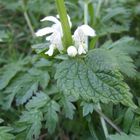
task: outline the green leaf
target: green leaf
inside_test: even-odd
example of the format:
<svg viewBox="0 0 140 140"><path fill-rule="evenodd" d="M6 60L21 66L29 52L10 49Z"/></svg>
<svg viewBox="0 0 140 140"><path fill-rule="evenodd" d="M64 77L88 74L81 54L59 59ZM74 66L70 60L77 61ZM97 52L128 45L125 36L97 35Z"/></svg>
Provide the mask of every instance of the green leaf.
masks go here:
<svg viewBox="0 0 140 140"><path fill-rule="evenodd" d="M128 77L132 77L132 78L136 76L136 70L135 70L136 68L134 64L133 65L133 61L129 55L135 55L140 51L139 42L135 41L133 38L129 37L124 37L112 43L111 41L106 42L102 47L103 48L110 49L113 56L116 57L116 60L121 72L128 76Z"/></svg>
<svg viewBox="0 0 140 140"><path fill-rule="evenodd" d="M120 136L120 134L112 135L109 136L108 140L139 140L140 138L140 136L131 135L127 135L124 133L123 132Z"/></svg>
<svg viewBox="0 0 140 140"><path fill-rule="evenodd" d="M126 112L124 117L123 124L124 132L128 133L131 127L132 123L134 120L133 121L134 117L134 114L131 108L128 108Z"/></svg>
<svg viewBox="0 0 140 140"><path fill-rule="evenodd" d="M22 73L16 77L12 83L6 88L5 93L9 95L7 96L11 96L8 101L6 106L8 107L6 108L9 108L12 102L14 97L16 97L16 101L17 105L22 104L23 104L29 100L33 95L37 93L39 87L43 89L45 89L47 86L50 79L50 77L47 71L43 70L35 69L37 68L33 68L29 70L28 73Z"/></svg>
<svg viewBox="0 0 140 140"><path fill-rule="evenodd" d="M45 69L46 70L37 69L33 67L33 68L28 71L29 73L32 77L36 77L37 80L42 88L45 89L47 86L49 82L50 78L50 77L47 70Z"/></svg>
<svg viewBox="0 0 140 140"><path fill-rule="evenodd" d="M30 11L32 12L40 15L41 14L45 15L47 12L47 15L51 15L54 10L55 9L56 11L55 6L54 8L54 3L51 3L50 0L49 1L43 0L39 0L41 1L36 0L32 1L33 0L28 0L27 7L29 10Z"/></svg>
<svg viewBox="0 0 140 140"><path fill-rule="evenodd" d="M9 132L13 129L12 128L4 126L0 126L0 140L14 140L15 139L14 135Z"/></svg>
<svg viewBox="0 0 140 140"><path fill-rule="evenodd" d="M66 118L73 119L74 111L76 109L74 105L71 103L74 101L70 96L62 95L61 96L60 104L62 104L64 113L65 113Z"/></svg>
<svg viewBox="0 0 140 140"><path fill-rule="evenodd" d="M46 120L46 125L45 123L46 128L48 128L49 133L53 133L55 131L56 125L58 121L58 116L57 111L58 113L60 109L59 104L52 100L52 101L49 102L46 107L45 107L43 112L45 113L44 119Z"/></svg>
<svg viewBox="0 0 140 140"><path fill-rule="evenodd" d="M35 67L39 68L43 67L47 67L52 66L52 62L43 58L40 59L40 60L35 63Z"/></svg>
<svg viewBox="0 0 140 140"><path fill-rule="evenodd" d="M96 43L98 39L98 36L94 37L90 42L90 49L96 48L95 47Z"/></svg>
<svg viewBox="0 0 140 140"><path fill-rule="evenodd" d="M129 91L127 84L123 82L123 77L117 69L116 64L115 66L113 58L111 55L109 51L101 49L95 49L97 50L90 51L87 56L83 59L79 58L71 59L64 61L60 63L57 69L55 77L57 79L57 83L60 90L64 92L64 94L71 95L81 98L86 101L91 101L91 99L94 103L98 103L100 101L104 103L112 102L114 103L118 103L120 102L126 105L128 105L135 108L136 107L133 103L131 97L132 99L132 96Z"/></svg>
<svg viewBox="0 0 140 140"><path fill-rule="evenodd" d="M8 95L5 95L3 92L2 96L3 95L1 103L2 107L2 108L6 110L10 108L15 96L15 93L14 92Z"/></svg>
<svg viewBox="0 0 140 140"><path fill-rule="evenodd" d="M106 22L110 20L112 18L116 16L125 15L127 12L127 16L130 15L130 10L126 9L123 7L117 7L115 8L108 8L107 10L107 14L103 17L102 21Z"/></svg>
<svg viewBox="0 0 140 140"><path fill-rule="evenodd" d="M8 33L4 30L0 30L0 42L4 42L6 38L7 40L8 38Z"/></svg>
<svg viewBox="0 0 140 140"><path fill-rule="evenodd" d="M42 107L48 102L49 98L46 94L42 92L38 92L35 97L34 95L31 100L26 104L26 107L28 110L33 109L38 109Z"/></svg>
<svg viewBox="0 0 140 140"><path fill-rule="evenodd" d="M20 3L15 0L9 1L11 0L6 0L8 1L0 1L0 3L6 7L6 8L10 10L14 10L14 11L18 9L20 7ZM9 5L9 3L10 3L10 4Z"/></svg>
<svg viewBox="0 0 140 140"><path fill-rule="evenodd" d="M119 50L121 52L128 53L126 54L136 55L139 51L140 53L140 49L139 45L140 47L140 42L139 42L135 40L133 39L135 38L129 37L122 37L122 38L114 42L107 46L106 47L106 48L111 49L115 50L113 51L118 51Z"/></svg>
<svg viewBox="0 0 140 140"><path fill-rule="evenodd" d="M131 134L132 133L136 135L139 135L140 133L140 117L138 117L140 116L136 117L133 121L131 128L130 132L131 130Z"/></svg>
<svg viewBox="0 0 140 140"><path fill-rule="evenodd" d="M133 61L130 56L127 56L129 55L120 51L115 50L111 50L112 55L117 58L116 59L116 60L119 67L120 71L129 77L130 77L132 78L136 76L137 71L136 70L136 66L135 66Z"/></svg>
<svg viewBox="0 0 140 140"><path fill-rule="evenodd" d="M99 18L99 22L96 23L96 26L97 34L100 36L108 35L114 33L121 33L125 31L128 31L130 27L131 19L130 20L131 11L129 7L129 9L123 6L122 6L121 2L112 1L108 1L107 3L109 2L111 6L112 7L105 7L100 9L101 17Z"/></svg>
<svg viewBox="0 0 140 140"><path fill-rule="evenodd" d="M128 31L129 30L129 26L126 24L127 25L122 25L111 23L109 24L105 23L107 24L101 23L99 24L98 25L96 29L97 29L97 33L99 37L114 33L118 34L122 32Z"/></svg>
<svg viewBox="0 0 140 140"><path fill-rule="evenodd" d="M81 104L83 107L83 116L87 116L88 114L93 112L94 106L94 104L92 103L81 102L83 103Z"/></svg>
<svg viewBox="0 0 140 140"><path fill-rule="evenodd" d="M26 127L27 132L26 139L26 140L30 140L35 139L33 140L38 140L41 130L42 126L41 122L43 119L43 117L42 112L41 112L37 110L32 110L28 111L24 111L19 121L19 123L24 123L24 124ZM24 134L24 131L23 132Z"/></svg>
<svg viewBox="0 0 140 140"><path fill-rule="evenodd" d="M24 70L24 67L22 67L26 64L26 60L24 59L22 60L20 60L16 62L11 63L6 65L1 69L0 76L0 90L4 89L9 83L12 79L13 78L14 78L17 73Z"/></svg>
<svg viewBox="0 0 140 140"><path fill-rule="evenodd" d="M39 53L38 54L46 51L49 47L48 48L49 44L47 43L43 43L39 44L36 44L32 46L32 50L33 49L37 52L35 53Z"/></svg>

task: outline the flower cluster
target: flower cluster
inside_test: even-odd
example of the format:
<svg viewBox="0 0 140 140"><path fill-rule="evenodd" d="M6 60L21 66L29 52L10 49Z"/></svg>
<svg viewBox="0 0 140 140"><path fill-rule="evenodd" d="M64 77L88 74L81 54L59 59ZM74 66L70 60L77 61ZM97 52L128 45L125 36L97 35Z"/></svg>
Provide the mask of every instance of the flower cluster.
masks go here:
<svg viewBox="0 0 140 140"><path fill-rule="evenodd" d="M59 20L59 16L57 16L57 18L52 16L48 16L41 20L42 21L50 21L54 23L51 27L46 27L42 29L40 29L36 32L36 36L40 36L49 35L46 38L46 40L50 42L49 50L46 52L44 53L50 56L52 56L54 52L55 49L59 49L57 50L61 53L63 50L64 49L62 41L63 35L63 33L61 23ZM93 37L97 35L96 34L94 30L88 25L80 25L75 31L72 37L73 37L73 41L74 45L68 47L67 52L69 56L73 57L77 55L86 54L88 50L88 48L86 42L87 37L89 36ZM68 15L68 19L70 27L72 27L72 24L70 20L70 18Z"/></svg>

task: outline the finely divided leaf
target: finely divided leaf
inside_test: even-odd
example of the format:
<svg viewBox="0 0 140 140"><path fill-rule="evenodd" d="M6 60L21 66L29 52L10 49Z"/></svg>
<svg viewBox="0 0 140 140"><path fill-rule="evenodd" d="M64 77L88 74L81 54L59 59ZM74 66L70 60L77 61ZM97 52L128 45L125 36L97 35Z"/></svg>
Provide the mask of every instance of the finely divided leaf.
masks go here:
<svg viewBox="0 0 140 140"><path fill-rule="evenodd" d="M72 102L73 102L73 98L72 100L69 96L63 95L61 95L60 105L61 104L62 104L63 110L65 114L66 118L73 119L74 112L76 108L75 107Z"/></svg>
<svg viewBox="0 0 140 140"><path fill-rule="evenodd" d="M23 61L26 59L24 59L22 60L8 64L4 66L1 70L0 77L0 90L4 89L15 76L18 72L23 71L24 67L23 67L26 63Z"/></svg>
<svg viewBox="0 0 140 140"><path fill-rule="evenodd" d="M136 66L135 66L133 61L129 55L120 51L114 50L112 48L111 52L114 57L116 57L116 61L118 65L121 72L129 77L131 77L131 78L135 77L137 73L136 68Z"/></svg>
<svg viewBox="0 0 140 140"><path fill-rule="evenodd" d="M123 128L124 132L129 133L131 126L134 121L134 113L131 108L128 108L126 112L125 113L123 121Z"/></svg>
<svg viewBox="0 0 140 140"><path fill-rule="evenodd" d="M58 113L60 109L59 104L52 100L53 101L50 101L44 109L44 113L45 113L44 119L46 120L46 128L48 128L49 133L53 133L56 127L56 125L58 121L58 116L57 111Z"/></svg>
<svg viewBox="0 0 140 140"><path fill-rule="evenodd" d="M110 135L108 139L106 140L140 140L140 136L131 135L127 135L124 133L120 134L122 135L118 134L114 135Z"/></svg>
<svg viewBox="0 0 140 140"><path fill-rule="evenodd" d="M30 139L38 140L42 125L41 122L43 119L43 117L42 112L41 112L38 110L32 110L28 111L24 111L23 114L20 119L19 123L23 123L26 127L26 128L28 131L27 130L27 135L26 140L32 140Z"/></svg>
<svg viewBox="0 0 140 140"><path fill-rule="evenodd" d="M28 110L33 109L38 109L42 107L48 102L49 98L46 94L42 92L38 92L35 97L34 95L31 100L26 104L26 107Z"/></svg>
<svg viewBox="0 0 140 140"><path fill-rule="evenodd" d="M136 55L139 51L140 53L140 42L139 42L135 40L133 39L135 38L129 37L124 37L114 42L107 46L106 47L106 48L111 49L118 51L119 50L121 52L128 53L126 54Z"/></svg>
<svg viewBox="0 0 140 140"><path fill-rule="evenodd" d="M14 140L15 139L14 135L9 132L13 129L12 128L4 126L0 126L0 140Z"/></svg>
<svg viewBox="0 0 140 140"><path fill-rule="evenodd" d="M110 49L110 50L112 54L112 57L113 55L115 59L116 58L117 65L119 66L120 71L129 77L135 77L137 72L136 73L136 68L131 57L128 55L136 55L139 51L140 53L140 43L134 40L133 38L129 37L124 37L112 43L111 41L106 42L102 47L103 48Z"/></svg>
<svg viewBox="0 0 140 140"><path fill-rule="evenodd" d="M33 95L34 93L35 95L38 90L39 86L44 89L46 88L50 79L49 75L47 71L39 70L38 71L35 67L34 69L32 68L33 69L29 71L29 72L25 74L21 74L16 78L15 79L9 86L5 91L6 94L10 94L14 95L12 96L12 100L15 95L16 97L16 101L17 105L22 104L23 104L29 100Z"/></svg>
<svg viewBox="0 0 140 140"><path fill-rule="evenodd" d="M93 112L94 106L94 105L95 104L91 103L82 102L81 106L83 106L83 116L89 115L88 114Z"/></svg>

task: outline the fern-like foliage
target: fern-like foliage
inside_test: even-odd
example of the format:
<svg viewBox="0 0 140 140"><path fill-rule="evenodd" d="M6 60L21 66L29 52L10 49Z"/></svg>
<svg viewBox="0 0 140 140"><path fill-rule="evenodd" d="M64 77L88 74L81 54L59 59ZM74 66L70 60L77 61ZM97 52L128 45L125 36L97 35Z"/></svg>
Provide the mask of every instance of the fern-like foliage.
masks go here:
<svg viewBox="0 0 140 140"><path fill-rule="evenodd" d="M129 26L127 25L117 25L112 22L111 22L109 26L108 25L107 23L99 23L99 28L98 26L96 27L98 31L99 32L97 32L99 36L104 36L108 34L115 33L119 33L124 32L129 30Z"/></svg>
<svg viewBox="0 0 140 140"><path fill-rule="evenodd" d="M82 101L81 106L83 106L83 116L89 115L88 114L93 112L94 108L94 104L93 103L83 102Z"/></svg>
<svg viewBox="0 0 140 140"><path fill-rule="evenodd" d="M73 116L75 112L75 108L76 109L72 102L76 101L75 100L74 98L70 96L66 96L64 93L63 95L61 95L60 103L63 109L64 115L65 113L66 118L73 119Z"/></svg>
<svg viewBox="0 0 140 140"><path fill-rule="evenodd" d="M122 37L122 38L112 43L111 41L109 42L107 42L106 46L105 44L105 48L112 49L115 51L119 51L118 50L122 52L126 53L130 55L136 55L140 50L140 42L136 41L134 38L126 36L127 37Z"/></svg>
<svg viewBox="0 0 140 140"><path fill-rule="evenodd" d="M5 126L0 126L0 140L14 140L15 138L13 134L11 134L12 129L13 130L11 127ZM4 122L2 121L4 120L0 119L0 123Z"/></svg>
<svg viewBox="0 0 140 140"><path fill-rule="evenodd" d="M33 64L34 66L30 65L33 67L26 67L23 65L26 61L24 59L22 63L16 62L13 64L9 64L3 68L4 69L1 69L6 71L2 71L1 86L2 87L6 89L3 91L2 92L2 99L0 102L1 105L2 103L3 108L8 109L10 108L13 101L16 100L16 105L20 105L25 103L34 95L38 92L39 88L43 90L47 87L48 83L49 83L50 77L47 71L46 70L46 66L49 65L50 65L48 61L44 61L42 60L38 61ZM11 66L12 65L11 69L9 71L9 65ZM28 62L28 66L30 64L29 60ZM11 71L12 67L14 69ZM43 67L45 68L43 71Z"/></svg>
<svg viewBox="0 0 140 140"><path fill-rule="evenodd" d="M96 50L90 51L87 56L83 59L79 58L75 59L71 59L64 61L58 66L57 71L55 77L57 80L58 87L59 87L61 91L68 95L72 95L83 100L88 101L92 101L95 103L101 102L106 103L110 102L117 103L121 102L122 103L126 105L128 105L135 108L135 106L132 101L132 96L129 91L129 88L126 83L123 82L123 77L120 72L119 72L117 67L114 63L114 59L109 51L102 49L98 49Z"/></svg>
<svg viewBox="0 0 140 140"><path fill-rule="evenodd" d="M26 70L25 69L25 67L24 66L29 62L28 59L24 59L22 60L21 60L14 62L8 64L3 67L0 71L0 90L4 89L9 83L12 78L14 78L14 77L18 72Z"/></svg>
<svg viewBox="0 0 140 140"><path fill-rule="evenodd" d="M112 135L107 139L110 140L139 140L140 138L140 136L131 135L127 135L124 133L123 132L120 136L120 134Z"/></svg>
<svg viewBox="0 0 140 140"><path fill-rule="evenodd" d="M119 67L120 71L129 77L135 77L137 72L136 73L136 68L133 62L133 58L132 60L131 56L136 55L137 55L139 51L140 53L140 44L139 42L134 40L133 38L129 37L124 37L112 43L112 41L110 41L106 42L103 46L100 47L104 48L109 49L116 60Z"/></svg>
<svg viewBox="0 0 140 140"><path fill-rule="evenodd" d="M58 103L56 101L52 100L51 100L49 96L43 92L39 91L36 95L32 97L26 105L26 107L27 111L23 111L22 113L23 113L18 123L21 129L20 128L20 133L23 134L25 133L26 139L29 140L33 139L37 140L39 138L40 132L42 127L47 128L49 133L53 133L55 130L56 126L58 122L58 116L57 112L61 111L60 110L60 107ZM44 125L41 123L44 122ZM23 128L25 129L22 129Z"/></svg>
<svg viewBox="0 0 140 140"><path fill-rule="evenodd" d="M39 136L41 129L42 126L41 121L43 120L43 116L42 112L41 112L38 110L32 110L30 111L24 111L19 121L21 123L24 125L24 129L26 132L26 138L24 139L29 140L30 140L34 138L36 140L40 137Z"/></svg>
<svg viewBox="0 0 140 140"><path fill-rule="evenodd" d="M27 9L38 14L39 13L43 14L45 15L46 13L50 14L54 8L53 7L51 2L50 4L50 0L47 1L47 2L44 0L39 1L37 0L31 1L33 0L28 0L26 3ZM5 6L6 9L15 11L17 10L21 11L22 9L22 2L19 0L12 0L12 2L9 0L6 1L0 0L0 4L4 6ZM49 9L46 9L46 7L49 7Z"/></svg>
<svg viewBox="0 0 140 140"><path fill-rule="evenodd" d="M46 121L45 127L48 128L49 133L53 133L56 127L56 125L58 121L58 116L57 112L61 111L60 110L60 107L58 103L52 100L49 102L48 103L44 109L45 110L43 110L45 114L44 118Z"/></svg>
<svg viewBox="0 0 140 140"><path fill-rule="evenodd" d="M112 50L111 53L112 51L112 56L113 54L115 58L116 56L116 60L120 69L120 71L129 77L134 78L136 75L137 71L136 70L136 66L135 66L133 61L131 57L127 54L119 51L116 51Z"/></svg>
<svg viewBox="0 0 140 140"><path fill-rule="evenodd" d="M102 11L100 15L100 20L96 23L97 25L96 24L97 31L99 36L103 36L108 34L117 33L121 33L125 31L128 31L130 27L131 18L130 20L131 12L131 10L125 7L124 7L122 2L118 1L116 5L116 1L112 0L113 1L109 1L109 4L112 6L108 8L109 7L103 6L101 10Z"/></svg>
<svg viewBox="0 0 140 140"><path fill-rule="evenodd" d="M29 73L21 74L17 77L14 80L6 89L4 92L6 97L4 98L4 101L8 102L7 103L7 105L5 102L4 106L5 104L7 109L8 108L10 107L12 102L15 97L16 99L16 104L18 105L23 104L31 98L33 94L36 94L40 85L41 85L41 88L45 89L48 84L49 80L50 79L48 74L47 71L43 71L36 69L31 69L31 70L27 72ZM7 95L9 96L6 96Z"/></svg>

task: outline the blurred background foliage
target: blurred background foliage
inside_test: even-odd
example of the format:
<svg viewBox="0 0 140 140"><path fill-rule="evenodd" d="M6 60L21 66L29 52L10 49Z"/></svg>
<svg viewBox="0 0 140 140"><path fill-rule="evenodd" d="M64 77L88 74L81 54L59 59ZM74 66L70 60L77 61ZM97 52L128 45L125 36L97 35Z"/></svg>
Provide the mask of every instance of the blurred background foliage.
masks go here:
<svg viewBox="0 0 140 140"><path fill-rule="evenodd" d="M49 23L41 23L40 20L44 17L50 15L56 15L57 13L54 0L0 0L0 119L0 140L10 140L14 139L19 140L27 139L28 140L37 139L44 140L42 139L81 140L89 140L93 139L98 140L104 140L104 138L97 113L93 112L90 118L88 115L85 120L81 115L83 110L78 105L73 103L74 100L61 95L56 87L56 84L53 78L53 74L55 73L55 67L54 63L59 60L50 61L39 55L37 55L31 47L36 48L36 46L42 47L44 52L44 47L48 46L43 39L37 38L34 36L34 32L39 28L44 27ZM90 26L96 30L98 37L95 39L90 40L90 49L94 46L97 48L102 47L108 47L109 41L114 42L114 46L118 49L111 51L117 58L123 57L120 60L120 66L122 71L125 75L125 80L130 87L131 91L134 96L134 100L137 105L140 106L140 57L139 53L140 49L140 0L90 0L88 5L89 13L88 21ZM126 133L133 135L140 136L140 109L139 107L135 113L129 108L119 105L114 105L110 103L108 109L108 105L104 105L102 106L104 114L107 116ZM84 5L83 7L84 0L65 0L67 10L73 24L72 31L79 25L84 24ZM130 55L129 56L124 57L118 50L119 48L123 52ZM129 61L134 62L135 66L128 63L123 63L126 59ZM108 125L109 131L112 135L115 131ZM90 119L94 122L94 126L92 126L88 123ZM27 112L32 108L36 108L39 110L34 110L31 112ZM77 107L80 113L74 112ZM135 67L136 71L133 73L132 67ZM110 140L116 140L114 135ZM44 115L46 115L46 120L42 119ZM121 140L125 140L125 136L123 135ZM84 107L87 109L91 106L88 105ZM134 59L133 60L128 58L130 56ZM54 129L57 124L57 130ZM38 107L34 105L38 103ZM37 123L33 123L35 119ZM90 108L87 114L91 111ZM94 133L94 132L96 132L97 138ZM40 96L38 98L38 91ZM65 115L68 119L63 116Z"/></svg>

